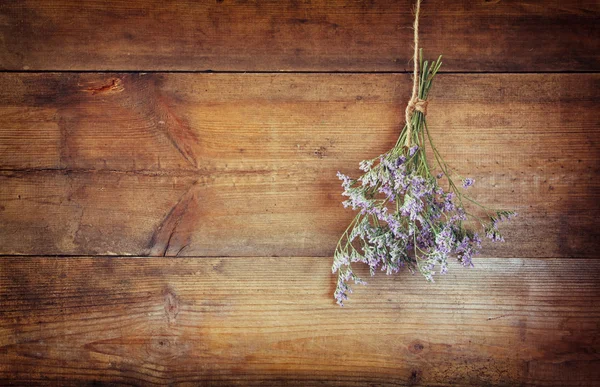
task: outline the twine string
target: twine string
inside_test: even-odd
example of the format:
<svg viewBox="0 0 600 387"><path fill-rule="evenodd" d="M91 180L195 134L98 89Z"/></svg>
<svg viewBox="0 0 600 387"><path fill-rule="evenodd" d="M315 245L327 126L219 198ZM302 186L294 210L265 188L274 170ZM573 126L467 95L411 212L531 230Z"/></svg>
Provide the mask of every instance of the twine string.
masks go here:
<svg viewBox="0 0 600 387"><path fill-rule="evenodd" d="M407 105L405 112L405 118L407 130L407 133L405 145L410 148L412 133L412 118L414 111L418 111L425 115L426 115L428 102L425 100L418 99L419 73L418 55L419 47L419 38L418 33L419 23L419 19L421 0L417 0L415 9L414 32L414 53L413 60L414 64L413 81L412 95Z"/></svg>

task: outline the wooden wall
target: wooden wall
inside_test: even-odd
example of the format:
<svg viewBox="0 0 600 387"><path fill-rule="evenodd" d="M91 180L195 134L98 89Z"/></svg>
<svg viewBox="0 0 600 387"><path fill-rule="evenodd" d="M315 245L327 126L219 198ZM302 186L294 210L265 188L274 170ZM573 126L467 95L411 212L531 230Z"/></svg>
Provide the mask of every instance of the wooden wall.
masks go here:
<svg viewBox="0 0 600 387"><path fill-rule="evenodd" d="M595 0L560 1L424 0L421 39L427 57L445 56L443 70L433 86L428 121L442 155L461 172L477 179L473 192L480 201L520 212L519 218L504 227L507 244L486 244L473 270L451 265L449 274L432 284L406 272L390 278L380 273L354 292L345 309L336 306L332 297L335 279L330 270L333 248L353 213L342 208L337 170L356 175L359 161L386 151L397 139L410 90L412 2L404 0L120 1L17 0L0 2L0 380L2 384L86 385L244 384L337 385L592 385L600 383L600 179L600 4Z"/></svg>

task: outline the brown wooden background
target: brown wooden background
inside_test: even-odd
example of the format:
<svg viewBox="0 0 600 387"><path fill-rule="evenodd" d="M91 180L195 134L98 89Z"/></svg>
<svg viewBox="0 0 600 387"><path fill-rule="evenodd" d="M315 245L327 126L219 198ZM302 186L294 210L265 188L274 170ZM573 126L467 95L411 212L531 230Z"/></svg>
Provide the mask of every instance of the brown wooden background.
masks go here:
<svg viewBox="0 0 600 387"><path fill-rule="evenodd" d="M471 271L455 265L433 285L407 273L371 278L367 287L357 287L346 309L335 306L332 296L335 278L329 273L334 245L353 214L342 208L337 170L356 175L359 160L377 155L393 145L401 127L410 86L412 2L403 0L121 1L14 0L0 2L0 381L4 384L116 384L139 385L185 384L404 385L592 385L600 383L600 230L600 117L600 4L596 1L425 0L423 7L421 42L428 57L444 54L444 71L434 84L428 120L441 152L461 172L477 179L474 195L482 202L517 210L521 216L505 227L507 244L487 245Z"/></svg>

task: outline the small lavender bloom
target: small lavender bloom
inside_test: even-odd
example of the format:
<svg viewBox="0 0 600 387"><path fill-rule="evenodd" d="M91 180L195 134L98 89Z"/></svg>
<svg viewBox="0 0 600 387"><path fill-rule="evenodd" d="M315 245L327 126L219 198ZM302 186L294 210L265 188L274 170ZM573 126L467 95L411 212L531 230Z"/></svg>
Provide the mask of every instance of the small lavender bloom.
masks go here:
<svg viewBox="0 0 600 387"><path fill-rule="evenodd" d="M492 218L491 226L494 230L498 230L498 223L500 222L500 218Z"/></svg>
<svg viewBox="0 0 600 387"><path fill-rule="evenodd" d="M419 199L411 196L405 195L405 201L401 209L402 216L408 216L411 221L415 221L420 213L424 208L424 203Z"/></svg>
<svg viewBox="0 0 600 387"><path fill-rule="evenodd" d="M358 178L358 181L360 181L363 187L368 186L374 186L376 183L376 176L371 172L369 172Z"/></svg>
<svg viewBox="0 0 600 387"><path fill-rule="evenodd" d="M416 198L421 198L428 192L428 188L426 185L425 179L423 177L419 176L414 176L411 181L411 190L413 194Z"/></svg>
<svg viewBox="0 0 600 387"><path fill-rule="evenodd" d="M488 227L486 230L486 237L488 238L494 242L504 242L504 239L496 227L497 227L495 223L492 223L492 226Z"/></svg>
<svg viewBox="0 0 600 387"><path fill-rule="evenodd" d="M375 215L376 215L379 220L386 221L388 216L387 213L388 209L385 207L373 207L370 212L371 213Z"/></svg>
<svg viewBox="0 0 600 387"><path fill-rule="evenodd" d="M455 208L456 214L451 217L449 221L451 223L455 223L459 221L465 221L467 220L467 216L465 210L461 207L457 207Z"/></svg>
<svg viewBox="0 0 600 387"><path fill-rule="evenodd" d="M436 272L431 272L425 271L421 274L423 274L426 280L433 283L434 282L433 276L435 273Z"/></svg>
<svg viewBox="0 0 600 387"><path fill-rule="evenodd" d="M336 300L337 304L338 304L343 307L344 305L344 301L348 299L347 292L351 292L351 291L347 284L343 282L339 281L338 280L338 285L334 293L334 297Z"/></svg>
<svg viewBox="0 0 600 387"><path fill-rule="evenodd" d="M357 275L352 274L352 278L355 284L363 285L367 285L367 282L356 276Z"/></svg>
<svg viewBox="0 0 600 387"><path fill-rule="evenodd" d="M345 175L338 171L337 173L337 177L341 180L342 180L342 187L346 190L350 188L352 181L350 177L346 175Z"/></svg>
<svg viewBox="0 0 600 387"><path fill-rule="evenodd" d="M443 177L443 173L439 173L436 177L437 179L441 179Z"/></svg>
<svg viewBox="0 0 600 387"><path fill-rule="evenodd" d="M410 184L410 180L409 175L406 174L404 170L399 169L396 171L400 173L396 175L396 177L394 183L394 189L400 193L404 194L408 188Z"/></svg>
<svg viewBox="0 0 600 387"><path fill-rule="evenodd" d="M471 244L471 238L468 237L470 236L464 236L462 240L457 244L456 248L456 252L459 253L463 252L467 250Z"/></svg>
<svg viewBox="0 0 600 387"><path fill-rule="evenodd" d="M462 240L458 245L456 249L457 257L458 261L465 267L473 267L472 258L473 256L478 254L479 250L481 247L481 240L478 234L474 232L471 236L465 235Z"/></svg>
<svg viewBox="0 0 600 387"><path fill-rule="evenodd" d="M367 172L371 170L373 164L373 160L364 160L360 162L359 167L361 170Z"/></svg>
<svg viewBox="0 0 600 387"><path fill-rule="evenodd" d="M372 201L367 199L364 195L364 191L357 189L352 189L348 194L351 205L353 210L360 209L363 214L369 212L372 207Z"/></svg>
<svg viewBox="0 0 600 387"><path fill-rule="evenodd" d="M395 217L391 216L389 216L387 220L388 225L396 241L402 240L406 240L408 236L403 232L402 225Z"/></svg>
<svg viewBox="0 0 600 387"><path fill-rule="evenodd" d="M393 171L397 168L394 163L386 158L381 158L380 164L387 168L389 170Z"/></svg>
<svg viewBox="0 0 600 387"><path fill-rule="evenodd" d="M474 179L470 178L465 178L463 181L463 187L466 188L467 188L473 185L474 181Z"/></svg>
<svg viewBox="0 0 600 387"><path fill-rule="evenodd" d="M394 190L389 185L385 184L381 186L378 191L386 196L388 199L393 200L394 200L395 196Z"/></svg>
<svg viewBox="0 0 600 387"><path fill-rule="evenodd" d="M332 273L334 273L338 271L342 265L348 265L349 261L349 257L346 255L336 255L334 259L334 263L332 266Z"/></svg>
<svg viewBox="0 0 600 387"><path fill-rule="evenodd" d="M444 275L447 274L448 270L447 263L445 262L444 261L441 265L441 269L440 274Z"/></svg>
<svg viewBox="0 0 600 387"><path fill-rule="evenodd" d="M486 236L494 242L503 242L505 241L503 237L498 233L487 233Z"/></svg>
<svg viewBox="0 0 600 387"><path fill-rule="evenodd" d="M477 236L475 235L472 240L467 236L465 236L456 249L457 257L458 261L465 267L473 267L472 258L473 255L477 254L477 250L476 247L478 244L476 240Z"/></svg>
<svg viewBox="0 0 600 387"><path fill-rule="evenodd" d="M409 150L409 156L411 156L412 157L416 152L419 148L417 145L412 146Z"/></svg>
<svg viewBox="0 0 600 387"><path fill-rule="evenodd" d="M334 297L339 305L343 307L343 301L348 299L347 293L352 293L352 289L348 286L347 282L348 282L350 278L354 279L356 283L360 283L360 279L357 278L348 266L344 271L340 273L338 277L336 289L334 293Z"/></svg>
<svg viewBox="0 0 600 387"><path fill-rule="evenodd" d="M455 193L451 192L445 195L444 207L444 211L449 212L454 210L455 208L455 206L453 202L454 194Z"/></svg>
<svg viewBox="0 0 600 387"><path fill-rule="evenodd" d="M416 239L418 247L422 250L424 250L428 249L433 246L434 246L435 242L435 235L429 230L422 230L420 234Z"/></svg>
<svg viewBox="0 0 600 387"><path fill-rule="evenodd" d="M406 162L406 157L403 155L396 159L395 164L396 168L398 168L403 164Z"/></svg>
<svg viewBox="0 0 600 387"><path fill-rule="evenodd" d="M517 216L518 215L516 212L512 211L500 211L496 214L498 215L498 220L509 220Z"/></svg>
<svg viewBox="0 0 600 387"><path fill-rule="evenodd" d="M455 243L455 237L449 224L446 224L442 230L442 231L437 234L435 238L436 249L440 256L440 258L444 259L452 252L452 248Z"/></svg>
<svg viewBox="0 0 600 387"><path fill-rule="evenodd" d="M474 233L473 236L473 242L474 242L477 249L481 248L481 244L482 242L481 238L480 238L478 233Z"/></svg>

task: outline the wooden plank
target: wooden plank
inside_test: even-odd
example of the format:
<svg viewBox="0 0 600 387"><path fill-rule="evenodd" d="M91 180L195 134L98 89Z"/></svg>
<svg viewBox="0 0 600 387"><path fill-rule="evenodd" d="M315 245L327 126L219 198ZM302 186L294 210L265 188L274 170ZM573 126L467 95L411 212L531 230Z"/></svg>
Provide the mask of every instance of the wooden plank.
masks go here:
<svg viewBox="0 0 600 387"><path fill-rule="evenodd" d="M37 383L69 385L86 383L161 384L265 384L406 385L593 385L599 382L600 294L598 290L600 260L578 259L476 259L476 269L465 269L453 263L448 274L431 284L406 272L392 278L379 273L364 287L357 287L345 309L335 305L332 296L335 278L331 275L329 258L246 258L160 259L3 257L0 273L0 379L5 383L26 384Z"/></svg>
<svg viewBox="0 0 600 387"><path fill-rule="evenodd" d="M325 1L209 1L180 0L124 1L19 0L2 2L0 6L0 70L138 70L319 71L405 71L411 69L413 0ZM600 6L596 0L499 1L437 0L423 4L421 31L421 43L429 56L446 55L445 69L453 71L595 71L600 67L598 22Z"/></svg>
<svg viewBox="0 0 600 387"><path fill-rule="evenodd" d="M393 144L403 122L403 109L409 94L410 80L408 75L384 74L68 74L5 74L0 74L0 166L4 169L92 169L128 171L146 170L167 172L197 170L204 172L259 169L280 170L282 163L299 167L336 163L338 168L385 150ZM455 164L476 151L479 165L489 168L501 154L503 161L540 167L548 162L569 162L568 154L585 163L596 160L598 120L594 113L599 95L600 77L596 74L527 74L443 75L437 79L432 92L428 122L447 158ZM479 155L491 155L489 162Z"/></svg>
<svg viewBox="0 0 600 387"><path fill-rule="evenodd" d="M310 178L286 177L276 173L249 175L243 173L206 177L161 177L131 173L114 174L98 173L69 173L61 174L41 172L37 173L0 173L0 220L0 244L3 254L16 254L156 255L249 256L264 254L271 256L290 256L305 252L320 256L331 256L338 238L353 216L352 212L342 208L339 184L332 176L326 175ZM509 242L504 244L484 243L484 253L510 257L521 253L528 257L553 256L594 256L598 246L598 194L578 191L565 182L552 191L534 186L527 197L504 190L503 195L477 194L477 198L487 204L496 203L520 211L520 218L502 227Z"/></svg>
<svg viewBox="0 0 600 387"><path fill-rule="evenodd" d="M387 150L394 142L402 121L402 107L409 88L408 75L252 74L3 74L0 78L0 251L5 254L103 254L219 256L277 255L282 256L329 256L352 214L341 207L341 190L334 173L339 170L356 175L358 162ZM432 96L429 121L440 150L462 175L472 175L477 181L472 194L484 203L518 210L522 217L505 227L510 244L486 246L487 254L498 256L553 257L596 256L600 234L595 226L600 212L598 166L600 124L596 115L600 79L599 75L441 75Z"/></svg>

